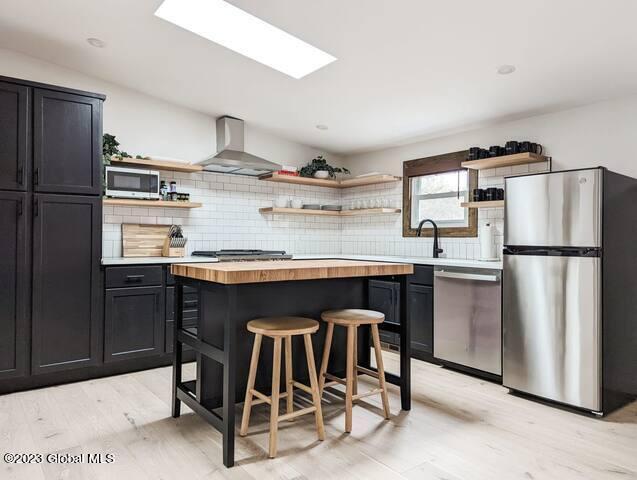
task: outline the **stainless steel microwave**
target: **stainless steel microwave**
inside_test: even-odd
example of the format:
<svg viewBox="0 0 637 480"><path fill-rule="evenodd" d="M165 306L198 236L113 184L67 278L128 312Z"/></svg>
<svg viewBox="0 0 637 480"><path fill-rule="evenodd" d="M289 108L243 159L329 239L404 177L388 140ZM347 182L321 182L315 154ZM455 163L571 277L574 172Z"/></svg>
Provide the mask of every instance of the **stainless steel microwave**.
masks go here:
<svg viewBox="0 0 637 480"><path fill-rule="evenodd" d="M158 171L141 169L110 166L106 166L105 170L106 184L105 195L111 197L145 199L159 199L160 195L159 192L160 176Z"/></svg>

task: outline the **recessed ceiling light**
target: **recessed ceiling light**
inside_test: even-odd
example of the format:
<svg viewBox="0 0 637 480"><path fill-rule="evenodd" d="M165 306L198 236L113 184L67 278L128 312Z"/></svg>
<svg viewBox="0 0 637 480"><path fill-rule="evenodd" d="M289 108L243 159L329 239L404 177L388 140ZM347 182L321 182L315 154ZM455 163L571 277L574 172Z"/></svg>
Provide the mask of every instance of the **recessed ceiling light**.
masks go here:
<svg viewBox="0 0 637 480"><path fill-rule="evenodd" d="M512 73L515 72L516 68L515 66L506 64L498 67L497 72L499 74L503 75L507 75Z"/></svg>
<svg viewBox="0 0 637 480"><path fill-rule="evenodd" d="M223 0L165 0L155 12L156 16L272 68L298 79L336 60L333 56L250 14Z"/></svg>
<svg viewBox="0 0 637 480"><path fill-rule="evenodd" d="M323 124L317 124L316 127L317 129L322 130L328 130L328 126Z"/></svg>
<svg viewBox="0 0 637 480"><path fill-rule="evenodd" d="M104 48L106 45L107 44L103 41L97 38L87 38L86 41L92 46L99 48Z"/></svg>

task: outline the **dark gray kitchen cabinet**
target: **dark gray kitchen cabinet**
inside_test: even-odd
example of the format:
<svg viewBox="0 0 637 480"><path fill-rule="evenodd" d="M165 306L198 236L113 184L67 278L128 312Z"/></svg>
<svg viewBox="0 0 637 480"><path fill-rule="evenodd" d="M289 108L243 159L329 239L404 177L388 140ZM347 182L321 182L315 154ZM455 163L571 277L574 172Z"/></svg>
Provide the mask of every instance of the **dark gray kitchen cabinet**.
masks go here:
<svg viewBox="0 0 637 480"><path fill-rule="evenodd" d="M100 265L101 257L102 203L101 198L84 196L35 194L33 198L33 263L32 326L32 375L96 365L101 359L101 292Z"/></svg>
<svg viewBox="0 0 637 480"><path fill-rule="evenodd" d="M34 88L33 93L33 182L35 192L95 195L101 194L102 112L102 101L98 98L44 89Z"/></svg>
<svg viewBox="0 0 637 480"><path fill-rule="evenodd" d="M165 332L164 352L168 353L172 353L174 348L174 337L175 301L174 295L175 295L175 286L168 286L166 289L166 296L165 303L166 307L165 314L166 319Z"/></svg>
<svg viewBox="0 0 637 480"><path fill-rule="evenodd" d="M369 280L368 293L369 309L381 312L385 315L385 324L398 324L400 320L400 284L396 282L380 280ZM381 341L395 345L399 344L399 334L382 329L384 324L380 324L380 333Z"/></svg>
<svg viewBox="0 0 637 480"><path fill-rule="evenodd" d="M0 326L0 379L22 376L27 374L29 337L28 306L29 278L28 272L29 264L29 248L28 225L29 211L27 194L15 192L0 192L0 253Z"/></svg>
<svg viewBox="0 0 637 480"><path fill-rule="evenodd" d="M27 176L29 168L30 140L30 89L25 86L0 81L0 190L14 190L25 191L27 187Z"/></svg>
<svg viewBox="0 0 637 480"><path fill-rule="evenodd" d="M432 360L433 356L433 286L417 284L408 284L408 304L411 329L411 351L412 357L424 360Z"/></svg>
<svg viewBox="0 0 637 480"><path fill-rule="evenodd" d="M106 290L105 305L105 313L104 358L106 362L150 356L162 354L164 350L164 331L165 325L164 302L164 286L153 286L151 287L117 288Z"/></svg>

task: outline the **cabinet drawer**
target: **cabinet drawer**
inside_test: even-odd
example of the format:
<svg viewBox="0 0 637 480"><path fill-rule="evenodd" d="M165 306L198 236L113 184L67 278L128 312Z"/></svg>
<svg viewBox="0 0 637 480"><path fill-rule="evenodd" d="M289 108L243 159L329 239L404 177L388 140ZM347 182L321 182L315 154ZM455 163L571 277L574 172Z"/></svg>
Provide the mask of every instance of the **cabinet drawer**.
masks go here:
<svg viewBox="0 0 637 480"><path fill-rule="evenodd" d="M106 269L106 277L105 281L106 287L107 288L150 286L162 286L162 266L134 266L132 267L110 267Z"/></svg>
<svg viewBox="0 0 637 480"><path fill-rule="evenodd" d="M433 286L433 266L423 265L414 265L414 273L408 277L408 282L413 283Z"/></svg>

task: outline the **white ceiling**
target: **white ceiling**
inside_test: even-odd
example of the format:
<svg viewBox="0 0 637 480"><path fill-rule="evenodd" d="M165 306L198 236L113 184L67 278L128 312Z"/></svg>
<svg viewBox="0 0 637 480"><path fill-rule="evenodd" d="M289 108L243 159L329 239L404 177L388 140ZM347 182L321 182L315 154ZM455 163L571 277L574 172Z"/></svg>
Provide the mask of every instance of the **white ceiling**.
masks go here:
<svg viewBox="0 0 637 480"><path fill-rule="evenodd" d="M637 3L633 0L409 0L231 0L233 4L336 56L339 60L298 81L168 23L152 15L162 0L1 0L0 5L0 47L15 50L141 91L211 115L230 114L280 136L337 153L350 153L398 143L409 138L435 136L477 124L530 115L637 92L637 29ZM497 66L502 64L514 64L518 70L508 77L495 74ZM90 47L84 39L94 36L108 43L105 49ZM326 132L315 128L316 123L330 126Z"/></svg>

